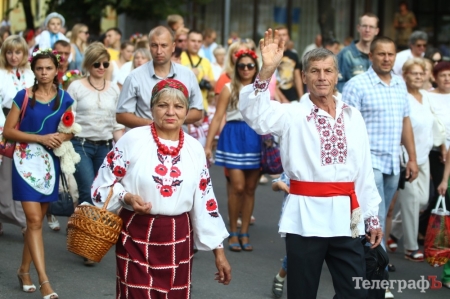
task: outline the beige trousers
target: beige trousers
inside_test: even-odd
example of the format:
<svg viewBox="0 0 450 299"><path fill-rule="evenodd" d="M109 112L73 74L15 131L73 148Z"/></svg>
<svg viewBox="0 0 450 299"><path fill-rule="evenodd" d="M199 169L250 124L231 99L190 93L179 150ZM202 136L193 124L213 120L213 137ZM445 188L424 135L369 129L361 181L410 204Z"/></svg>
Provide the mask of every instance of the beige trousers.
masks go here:
<svg viewBox="0 0 450 299"><path fill-rule="evenodd" d="M392 223L391 235L398 239L403 238L403 243L405 250L413 251L419 249L417 241L418 233L420 208L427 204L429 196L430 172L429 163L428 159L424 164L418 165L419 171L418 177L412 182L406 182L404 190L400 188L397 201L400 205L400 211L395 216Z"/></svg>

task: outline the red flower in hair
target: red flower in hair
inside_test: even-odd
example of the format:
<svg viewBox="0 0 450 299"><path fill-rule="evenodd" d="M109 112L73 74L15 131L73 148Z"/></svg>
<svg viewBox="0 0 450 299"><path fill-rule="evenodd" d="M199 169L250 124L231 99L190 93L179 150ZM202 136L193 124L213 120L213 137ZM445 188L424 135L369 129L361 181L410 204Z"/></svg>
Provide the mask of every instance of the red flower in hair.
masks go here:
<svg viewBox="0 0 450 299"><path fill-rule="evenodd" d="M62 121L65 127L71 127L73 125L74 121L74 115L72 111L67 111L63 114L62 119Z"/></svg>
<svg viewBox="0 0 450 299"><path fill-rule="evenodd" d="M242 50L238 51L235 55L235 57L239 59L240 57L244 55L249 56L256 60L258 56L257 55L254 51L246 49L247 50Z"/></svg>

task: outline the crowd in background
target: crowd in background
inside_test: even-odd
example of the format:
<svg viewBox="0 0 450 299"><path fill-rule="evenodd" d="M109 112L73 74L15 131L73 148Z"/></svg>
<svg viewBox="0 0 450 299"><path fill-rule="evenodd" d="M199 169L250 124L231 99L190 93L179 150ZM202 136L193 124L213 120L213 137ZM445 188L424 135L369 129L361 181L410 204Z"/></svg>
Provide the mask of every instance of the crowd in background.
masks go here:
<svg viewBox="0 0 450 299"><path fill-rule="evenodd" d="M252 215L258 183L266 183L268 178L260 173L261 138L244 122L237 105L241 88L254 82L261 63L258 47L253 40L239 37L239 33L232 33L226 45L216 44L217 32L207 28L203 32L186 28L182 16L172 15L167 18L168 34L158 26L152 34L136 33L126 40L118 28L109 28L97 42L90 39L88 26L76 23L70 31L65 32L65 18L57 13L51 13L46 17L43 30L26 30L17 35L10 34L7 22L3 22L0 31L1 52L0 61L0 129L4 125L6 117L11 111L17 92L37 85L37 80L27 60L39 49L52 48L62 57L57 69L58 87L67 92L74 101L72 108L83 131L72 139L74 150L82 156L74 174L67 177L75 203L92 202L91 185L97 172L111 148L129 129L146 124L142 119L149 119L149 90L144 90L147 82L173 78L182 81L191 92L188 117L183 129L202 144L209 162L223 167L228 190L229 246L230 251L252 251L249 230L255 219ZM428 219L439 195L444 195L450 208L450 201L446 190L450 169L450 65L449 58L428 43L426 32L412 30L417 24L414 16L403 2L393 25L398 31L396 46L390 47L390 39L378 40L377 47L372 43L378 36L378 17L370 13L362 15L357 26L358 38L341 43L334 39L322 40L320 33L301 55L293 47L287 27L276 28L286 44L284 56L269 85L271 99L287 105L295 105L308 93L302 79L302 57L313 49L323 47L336 55L339 67L339 74L335 92L337 98L361 110L367 126L372 150L386 151L384 157L372 156L374 172L383 201L380 205L380 217L385 235L385 248L395 253L399 240L403 238L405 258L419 263L425 259L419 247L425 238ZM3 232L1 222L13 223L20 227L25 235L27 223L20 203L12 201L12 161L3 157L0 161L0 236ZM281 298L287 271L285 262L274 280L272 290L274 297ZM436 117L445 127L445 140L439 144L433 141L433 121ZM55 232L61 229L56 216L47 213L47 223ZM414 176L414 180L403 171L412 160L419 170ZM399 120L396 125L376 118L390 109L393 119ZM444 266L443 283L450 288L450 265ZM274 180L274 190L288 191L283 179ZM389 100L396 104L381 103L376 97L377 89ZM394 87L397 96L393 97L382 89ZM406 136L405 127L411 127L412 143ZM392 215L396 201L401 205L397 215ZM386 299L395 297L386 289ZM395 271L395 265L389 264L388 271ZM93 262L85 259L84 263L90 266ZM365 103L370 103L368 110L364 110Z"/></svg>

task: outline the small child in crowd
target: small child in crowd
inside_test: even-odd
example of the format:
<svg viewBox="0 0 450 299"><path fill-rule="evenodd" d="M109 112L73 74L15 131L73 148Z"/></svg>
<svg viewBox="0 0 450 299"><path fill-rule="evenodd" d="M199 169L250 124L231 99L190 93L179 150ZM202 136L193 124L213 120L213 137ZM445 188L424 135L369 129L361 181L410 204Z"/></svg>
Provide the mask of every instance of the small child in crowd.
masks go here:
<svg viewBox="0 0 450 299"><path fill-rule="evenodd" d="M283 259L282 266L281 268L274 278L272 286L272 292L275 298L281 298L283 293L284 283L286 278L287 272L287 255ZM281 211L283 210L287 196L289 193L290 183L289 179L284 172L280 176L272 181L272 191L284 191L284 196Z"/></svg>
<svg viewBox="0 0 450 299"><path fill-rule="evenodd" d="M45 20L44 25L46 29L40 34L39 41L39 48L44 49L53 48L54 43L59 40L64 40L68 42L70 41L64 34L60 32L62 27L64 27L65 23L65 19L60 13L53 12L48 15Z"/></svg>

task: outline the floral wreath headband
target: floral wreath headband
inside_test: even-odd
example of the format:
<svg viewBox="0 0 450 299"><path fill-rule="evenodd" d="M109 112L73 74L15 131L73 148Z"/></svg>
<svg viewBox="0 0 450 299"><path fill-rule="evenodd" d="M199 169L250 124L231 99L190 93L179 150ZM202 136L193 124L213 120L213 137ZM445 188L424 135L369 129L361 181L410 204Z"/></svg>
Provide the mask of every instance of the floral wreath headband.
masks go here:
<svg viewBox="0 0 450 299"><path fill-rule="evenodd" d="M247 50L241 50L236 53L235 52L235 57L238 59L244 55L249 56L256 60L258 57L256 53L254 51L246 49Z"/></svg>
<svg viewBox="0 0 450 299"><path fill-rule="evenodd" d="M28 60L31 64L35 56L36 56L40 54L51 54L55 56L57 60L58 64L62 62L63 60L63 59L60 54L55 50L50 49L52 48L49 48L45 49L35 49L35 50L29 58Z"/></svg>

